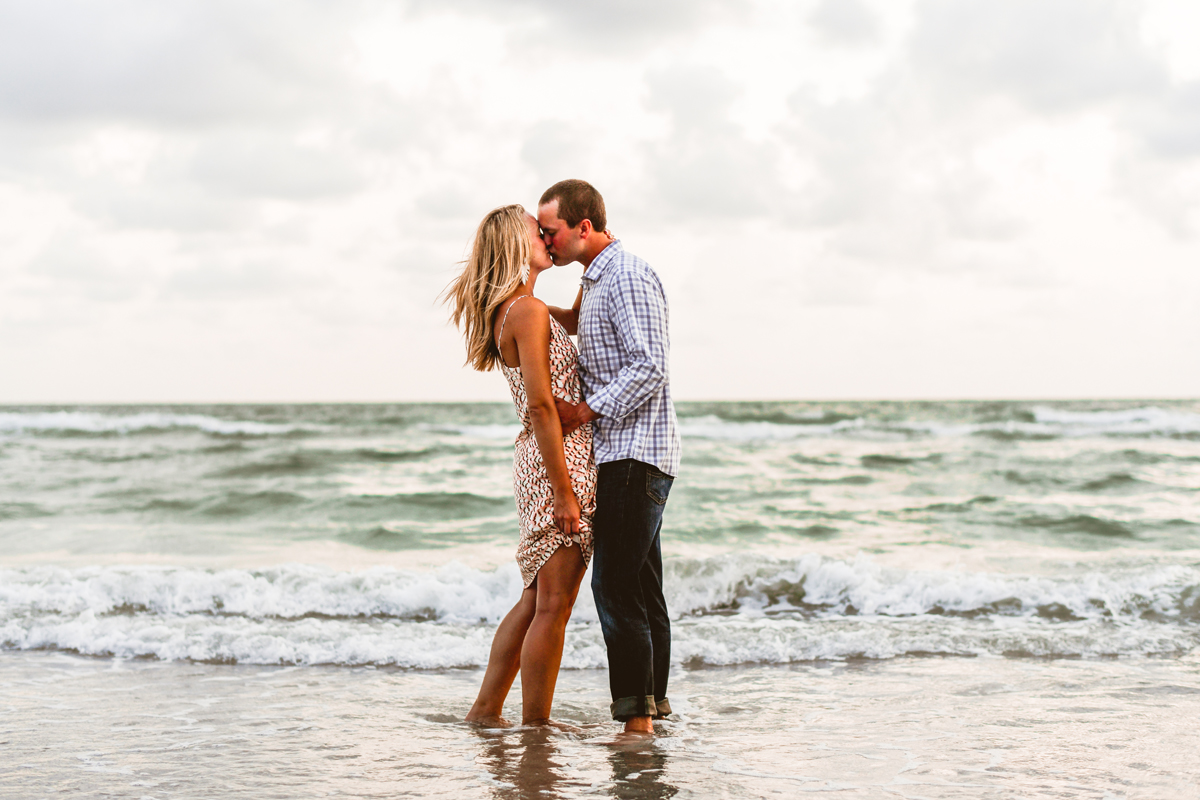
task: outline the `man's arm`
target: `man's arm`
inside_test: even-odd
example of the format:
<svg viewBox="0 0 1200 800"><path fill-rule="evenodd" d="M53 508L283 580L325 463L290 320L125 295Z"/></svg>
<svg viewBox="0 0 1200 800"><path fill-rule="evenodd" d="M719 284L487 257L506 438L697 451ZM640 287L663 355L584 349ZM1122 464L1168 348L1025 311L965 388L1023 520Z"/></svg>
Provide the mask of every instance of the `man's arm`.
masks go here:
<svg viewBox="0 0 1200 800"><path fill-rule="evenodd" d="M652 276L633 272L623 272L615 275L608 306L626 361L614 380L588 398L585 405L591 414L619 419L639 408L667 382L669 349L668 312L665 297L660 286Z"/></svg>
<svg viewBox="0 0 1200 800"><path fill-rule="evenodd" d="M559 322L570 335L576 335L578 327L578 316L583 294L582 284L573 305L570 309L565 309L552 306L548 306L549 313L555 320Z"/></svg>
<svg viewBox="0 0 1200 800"><path fill-rule="evenodd" d="M591 409L585 401L576 405L555 396L555 403L564 437L581 426L602 416Z"/></svg>

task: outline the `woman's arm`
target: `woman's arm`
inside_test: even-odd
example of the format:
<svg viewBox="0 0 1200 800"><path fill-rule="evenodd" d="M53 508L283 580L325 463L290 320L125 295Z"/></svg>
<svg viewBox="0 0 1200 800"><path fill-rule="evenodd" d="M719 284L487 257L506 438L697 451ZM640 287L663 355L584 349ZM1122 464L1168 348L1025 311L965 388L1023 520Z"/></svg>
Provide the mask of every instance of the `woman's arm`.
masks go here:
<svg viewBox="0 0 1200 800"><path fill-rule="evenodd" d="M578 326L578 315L581 304L583 294L583 290L581 286L573 305L570 309L566 309L550 306L548 308L550 315L556 319L570 335L576 335Z"/></svg>
<svg viewBox="0 0 1200 800"><path fill-rule="evenodd" d="M549 360L550 318L547 306L541 301L531 297L528 302L519 303L510 313L506 333L510 331L518 350L520 367L526 392L530 419L538 446L554 493L554 520L560 531L567 534L579 533L580 509L566 464L563 443L563 435L551 387L551 373Z"/></svg>

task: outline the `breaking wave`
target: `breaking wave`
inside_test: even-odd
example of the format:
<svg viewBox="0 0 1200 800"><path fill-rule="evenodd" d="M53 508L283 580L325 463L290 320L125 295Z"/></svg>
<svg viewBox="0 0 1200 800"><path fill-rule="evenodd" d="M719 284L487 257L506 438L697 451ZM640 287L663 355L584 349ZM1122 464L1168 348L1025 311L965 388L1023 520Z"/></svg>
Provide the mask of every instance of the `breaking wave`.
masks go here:
<svg viewBox="0 0 1200 800"><path fill-rule="evenodd" d="M978 436L1002 440L1032 440L1100 436L1107 437L1200 439L1200 412L1151 406L1130 409L1077 411L1048 407L1006 407L999 418L978 412L957 421L936 418L936 410L911 409L902 418L892 409L866 409L856 414L836 412L789 413L772 408L756 410L736 404L702 404L699 414L689 414L686 404L681 405L680 432L685 438L742 441L762 441L804 438L898 439ZM68 410L0 410L0 435L96 436L193 430L213 435L257 437L304 434L342 425L395 426L486 441L513 441L521 427L509 421L466 421L471 416L463 411L464 423L388 417L368 420L323 418L321 424L273 422L225 418L209 413L185 413L152 409L124 412L95 409ZM286 419L294 419L298 412L292 409Z"/></svg>
<svg viewBox="0 0 1200 800"><path fill-rule="evenodd" d="M821 416L788 418L776 413L757 419L745 414L723 413L681 418L680 426L683 437L740 441L830 437L867 439L984 437L1005 440L1038 440L1095 436L1112 437L1159 437L1193 439L1200 438L1200 414L1154 407L1121 410L1069 411L1044 407L1015 413L1015 418L993 421L964 421L960 423L914 419L892 419L826 414Z"/></svg>
<svg viewBox="0 0 1200 800"><path fill-rule="evenodd" d="M228 420L202 414L181 414L157 412L142 412L130 414L114 414L95 411L44 411L40 412L0 412L0 433L17 434L104 435L191 429L205 433L230 436L236 435L265 436L292 433L303 429L299 426L250 421Z"/></svg>
<svg viewBox="0 0 1200 800"><path fill-rule="evenodd" d="M754 556L668 560L668 601L675 617L673 654L676 662L719 664L889 657L918 654L1059 656L1181 654L1200 646L1200 570L1187 566L1162 566L1113 575L1087 573L1070 577L1026 577L944 571L901 571L882 568L866 557L840 561L813 555L787 561ZM381 568L347 573L297 564L264 570L210 570L146 567L35 568L0 570L0 645L12 649L60 649L95 655L267 664L372 664L422 668L468 667L485 665L493 628L519 595L522 583L514 564L483 572L453 562L432 573ZM568 639L565 667L598 668L606 663L594 605L587 591L580 595Z"/></svg>

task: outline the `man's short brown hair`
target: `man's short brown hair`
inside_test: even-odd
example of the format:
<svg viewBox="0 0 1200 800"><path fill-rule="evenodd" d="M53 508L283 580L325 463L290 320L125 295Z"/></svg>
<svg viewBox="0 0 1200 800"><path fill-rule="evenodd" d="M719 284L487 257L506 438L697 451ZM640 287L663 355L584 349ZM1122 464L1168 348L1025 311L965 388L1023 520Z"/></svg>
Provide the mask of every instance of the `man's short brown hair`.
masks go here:
<svg viewBox="0 0 1200 800"><path fill-rule="evenodd" d="M603 199L599 192L588 182L577 179L567 179L556 183L544 192L539 201L539 206L558 200L558 216L571 228L578 226L584 218L590 220L593 229L603 232L607 229L606 213Z"/></svg>

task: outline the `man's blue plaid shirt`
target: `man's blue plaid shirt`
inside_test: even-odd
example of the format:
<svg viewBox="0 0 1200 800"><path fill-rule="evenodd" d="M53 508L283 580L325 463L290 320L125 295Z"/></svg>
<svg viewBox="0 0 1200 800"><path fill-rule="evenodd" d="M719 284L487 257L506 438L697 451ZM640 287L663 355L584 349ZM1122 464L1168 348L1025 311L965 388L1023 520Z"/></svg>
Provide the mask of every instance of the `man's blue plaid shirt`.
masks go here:
<svg viewBox="0 0 1200 800"><path fill-rule="evenodd" d="M677 420L670 392L668 359L669 355L668 306L659 277L644 260L625 252L617 239L593 260L582 277L583 297L578 317L579 370L587 405L602 416L595 421L594 444L597 464L632 458L652 465L671 476L677 476L682 452Z"/></svg>

